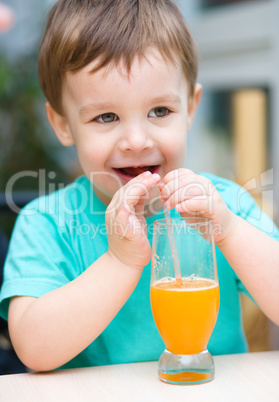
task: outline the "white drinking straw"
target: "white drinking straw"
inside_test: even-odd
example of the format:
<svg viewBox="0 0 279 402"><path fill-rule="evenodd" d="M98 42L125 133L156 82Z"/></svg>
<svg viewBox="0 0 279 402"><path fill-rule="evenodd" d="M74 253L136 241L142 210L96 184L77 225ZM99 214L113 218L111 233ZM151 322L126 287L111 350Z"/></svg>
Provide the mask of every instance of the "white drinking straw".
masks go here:
<svg viewBox="0 0 279 402"><path fill-rule="evenodd" d="M165 218L165 220L167 224L167 229L169 240L171 251L174 268L175 274L175 278L181 281L182 279L180 266L178 256L175 242L174 235L172 231L173 228L169 210L165 207L164 203L163 202L163 207Z"/></svg>

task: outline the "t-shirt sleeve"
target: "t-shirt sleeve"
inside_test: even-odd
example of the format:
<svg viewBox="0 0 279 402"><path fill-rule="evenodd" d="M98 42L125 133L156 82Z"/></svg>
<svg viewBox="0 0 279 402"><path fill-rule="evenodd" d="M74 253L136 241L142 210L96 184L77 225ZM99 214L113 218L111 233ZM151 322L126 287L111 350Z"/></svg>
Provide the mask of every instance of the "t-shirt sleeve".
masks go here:
<svg viewBox="0 0 279 402"><path fill-rule="evenodd" d="M208 178L214 185L231 211L245 220L269 236L279 242L279 230L271 218L265 213L261 209L257 204L254 199L244 188L229 180L207 173L202 173L202 175ZM238 290L242 293L253 299L243 284L235 273L234 274L236 279Z"/></svg>
<svg viewBox="0 0 279 402"><path fill-rule="evenodd" d="M279 242L279 231L277 227L271 218L267 214L262 211L253 198L250 194L243 189L244 188L239 187L238 194L239 215L248 222L257 228L270 237ZM242 282L237 278L239 290L251 298L251 297Z"/></svg>
<svg viewBox="0 0 279 402"><path fill-rule="evenodd" d="M0 294L0 315L7 320L9 299L14 296L29 296L38 297L66 284L76 276L76 266L77 262L72 248L69 234L63 222L57 222L57 215L45 214L34 208L23 209L17 219L13 232L9 246L8 254L4 266L4 279Z"/></svg>
<svg viewBox="0 0 279 402"><path fill-rule="evenodd" d="M220 193L226 203L231 210L237 215L244 219L251 224L269 236L279 242L279 231L277 227L271 218L264 212L261 209L257 204L252 196L243 188L237 184L230 181L222 179L221 183L217 182L216 187ZM235 274L239 291L244 294L253 299L245 287L236 274Z"/></svg>

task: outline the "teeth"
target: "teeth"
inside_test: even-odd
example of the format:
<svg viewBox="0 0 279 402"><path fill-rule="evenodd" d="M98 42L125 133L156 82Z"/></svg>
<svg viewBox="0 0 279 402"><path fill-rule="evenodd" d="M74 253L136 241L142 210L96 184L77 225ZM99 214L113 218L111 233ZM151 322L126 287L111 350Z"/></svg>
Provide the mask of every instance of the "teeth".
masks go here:
<svg viewBox="0 0 279 402"><path fill-rule="evenodd" d="M144 169L141 167L135 167L134 170L136 174L140 174L148 170L149 169Z"/></svg>
<svg viewBox="0 0 279 402"><path fill-rule="evenodd" d="M137 167L131 167L121 168L117 169L119 170L123 173L129 176L134 177L146 171L150 171L153 172L155 168L155 166L139 166Z"/></svg>

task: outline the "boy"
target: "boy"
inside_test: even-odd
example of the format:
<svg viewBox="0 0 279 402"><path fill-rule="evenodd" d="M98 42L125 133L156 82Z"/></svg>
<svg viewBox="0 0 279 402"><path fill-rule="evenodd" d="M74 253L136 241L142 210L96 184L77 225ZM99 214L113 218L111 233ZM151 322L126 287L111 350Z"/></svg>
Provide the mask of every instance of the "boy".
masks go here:
<svg viewBox="0 0 279 402"><path fill-rule="evenodd" d="M256 219L258 210L248 193L242 196L242 210L237 207L239 187L230 182L212 175L197 175L183 167L186 153L186 132L191 126L201 93L201 87L196 83L197 55L193 41L176 6L169 0L146 1L112 0L59 0L51 12L39 55L39 73L40 83L47 99L46 108L49 121L63 146L75 145L85 175L64 189L33 202L22 211L15 228L5 268L5 279L1 295L1 314L8 319L11 338L17 354L25 364L35 370L50 370L60 367L73 367L152 360L158 359L164 348L152 317L149 300L151 241L151 226L155 219L163 218L162 204L158 196L160 187L161 199L174 217L198 214L211 217L214 223L221 301L218 319L208 347L212 354L245 352L247 348L242 327L238 291L247 292L244 285L265 312L274 317L274 309L261 293L262 281L270 290L270 295L278 293L278 287L275 283L275 265L279 262L262 256L258 244L274 248L278 243L244 221ZM264 231L270 224L269 219L262 213L256 224ZM271 236L278 239L278 233L275 228Z"/></svg>

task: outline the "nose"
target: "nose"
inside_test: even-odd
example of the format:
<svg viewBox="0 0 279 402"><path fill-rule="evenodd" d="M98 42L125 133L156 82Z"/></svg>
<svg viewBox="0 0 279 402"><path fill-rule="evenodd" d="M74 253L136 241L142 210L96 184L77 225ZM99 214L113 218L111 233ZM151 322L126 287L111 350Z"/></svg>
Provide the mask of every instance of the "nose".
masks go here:
<svg viewBox="0 0 279 402"><path fill-rule="evenodd" d="M146 126L141 124L137 122L133 122L133 123L125 125L122 129L121 133L121 137L118 144L119 149L123 152L131 151L134 152L140 152L146 150L151 150L154 144L152 137L148 131Z"/></svg>

